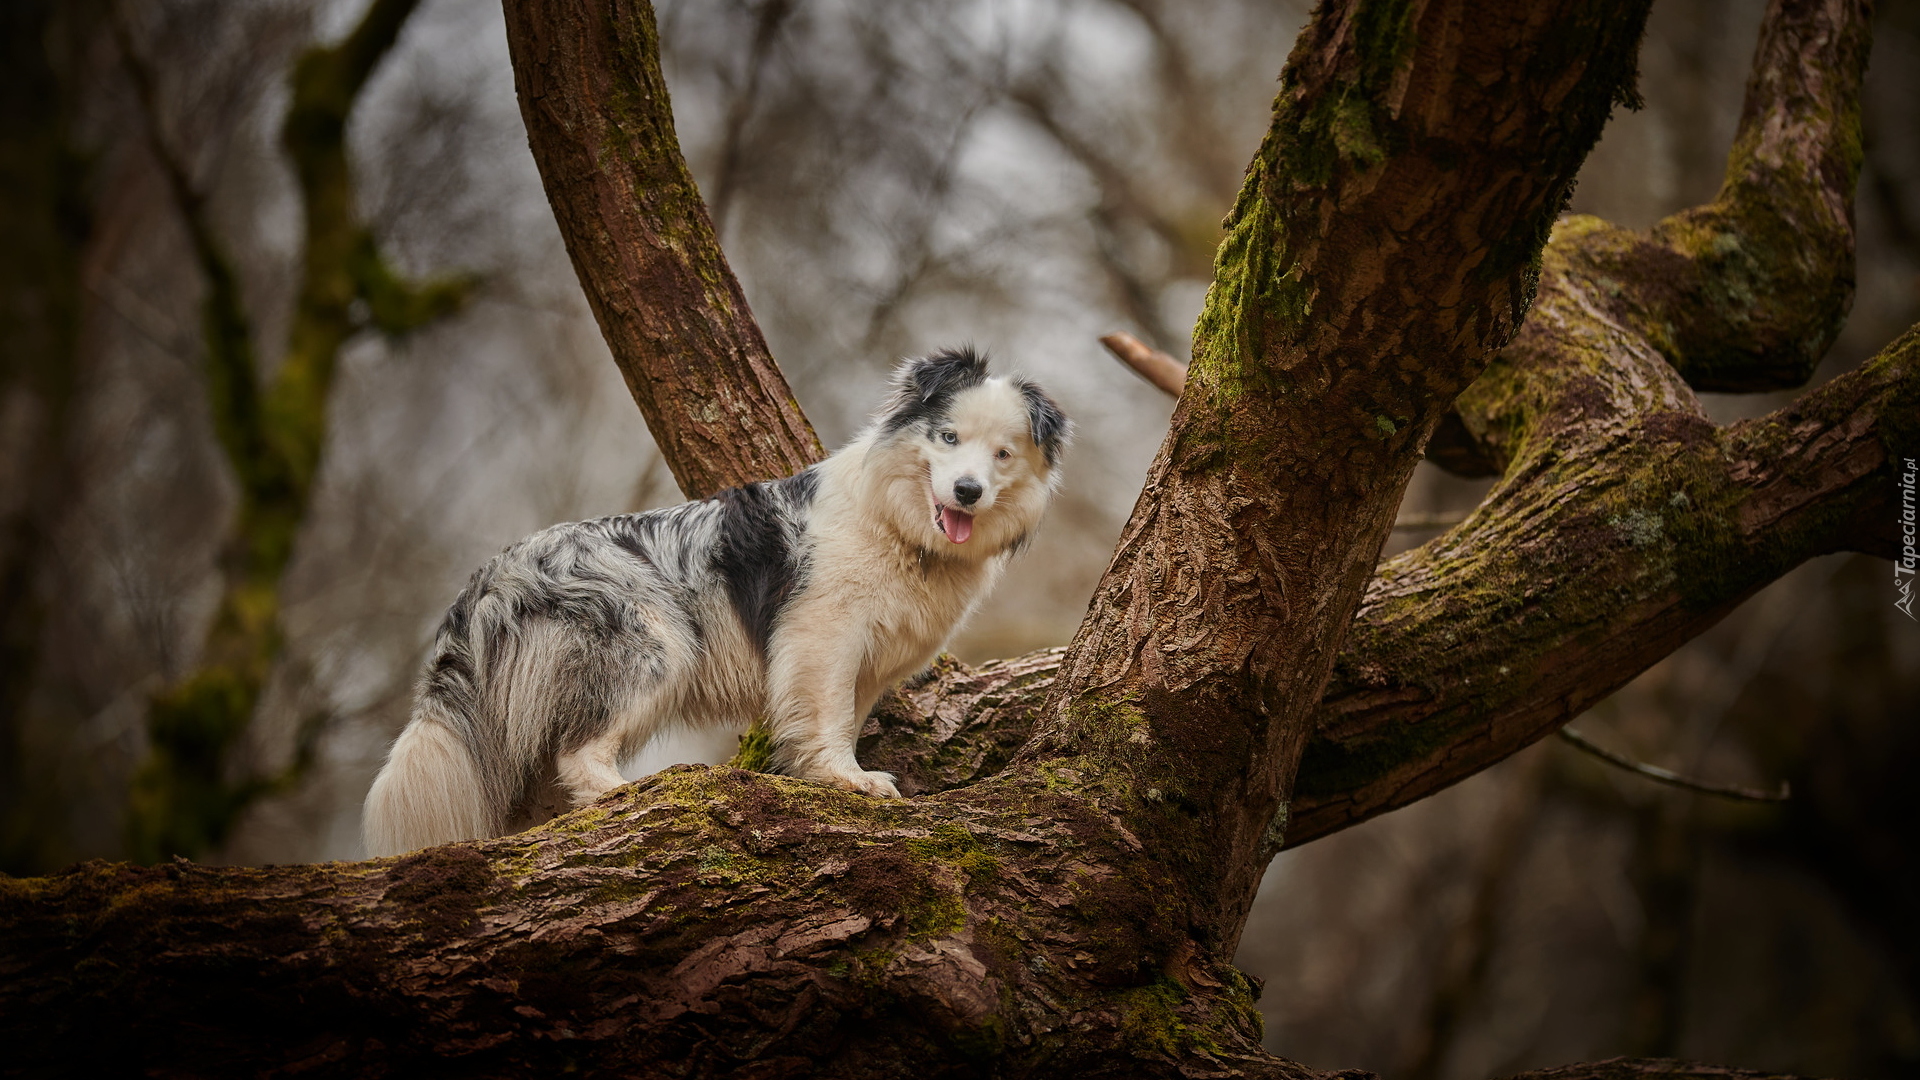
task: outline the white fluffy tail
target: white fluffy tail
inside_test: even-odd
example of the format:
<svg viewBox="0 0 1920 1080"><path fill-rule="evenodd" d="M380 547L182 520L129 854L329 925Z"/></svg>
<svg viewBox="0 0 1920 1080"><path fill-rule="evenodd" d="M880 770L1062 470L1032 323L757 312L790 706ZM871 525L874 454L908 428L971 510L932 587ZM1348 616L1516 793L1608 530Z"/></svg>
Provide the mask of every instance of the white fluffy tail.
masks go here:
<svg viewBox="0 0 1920 1080"><path fill-rule="evenodd" d="M390 751L387 762L372 785L363 812L363 836L369 858L397 854L455 841L499 834L498 816L487 804L485 789L471 754L452 730L428 716L419 716L406 726Z"/></svg>

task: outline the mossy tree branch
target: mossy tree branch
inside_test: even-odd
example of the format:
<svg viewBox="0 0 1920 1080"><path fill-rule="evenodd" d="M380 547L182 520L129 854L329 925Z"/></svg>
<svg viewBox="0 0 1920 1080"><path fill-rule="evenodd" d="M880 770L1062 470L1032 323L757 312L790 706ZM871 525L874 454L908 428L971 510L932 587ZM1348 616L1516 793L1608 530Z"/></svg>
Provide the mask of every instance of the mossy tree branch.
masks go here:
<svg viewBox="0 0 1920 1080"><path fill-rule="evenodd" d="M1194 359L1171 429L1030 740L1015 759L1012 776L1046 777L1067 769L1118 807L1189 906L1172 917L1199 949L1231 955L1267 859L1285 834L1297 769L1324 685L1426 441L1454 400L1512 334L1532 301L1542 245L1614 103L1631 96L1645 6L1585 4L1472 11L1450 7L1382 3L1319 9L1287 61L1272 124L1229 219L1210 294L1195 331Z"/></svg>
<svg viewBox="0 0 1920 1080"><path fill-rule="evenodd" d="M1645 342L1593 308L1580 242L1594 226L1574 220L1539 254L1567 185L1614 97L1626 95L1644 7L1474 5L1432 6L1327 2L1316 13L1285 73L1273 128L1236 210L1185 398L1088 621L1071 649L970 671L947 667L897 699L929 720L946 774L975 782L899 802L741 770L676 767L530 832L369 863L256 870L90 865L50 878L0 884L0 1029L24 1048L24 1069L157 1071L190 1059L201 1072L428 1070L517 1075L673 1061L692 1074L1314 1076L1261 1052L1253 986L1228 963L1243 912L1282 827L1297 841L1312 771L1301 753L1325 715L1322 684L1352 681L1334 657L1356 653L1370 620L1407 648L1447 631L1518 624L1507 652L1539 661L1514 679L1487 679L1498 658L1446 651L1500 645L1498 633L1447 643L1401 692L1366 681L1370 709L1440 700L1451 743L1400 729L1367 768L1389 771L1506 741L1554 704L1526 697L1588 646L1620 656L1606 604L1554 576L1544 597L1513 592L1515 568L1553 575L1542 553L1622 575L1627 615L1666 628L1711 612L1680 575L1697 543L1716 589L1744 587L1713 546L1751 526L1796 532L1774 559L1814 537L1846 535L1834 508L1874 469L1913 395L1909 342L1786 415L1717 433L1685 409L1691 391ZM1363 593L1414 459L1459 396L1462 415L1508 416L1503 485L1476 517ZM1614 1062L1557 1071L1565 1078L1729 1075L1674 1063ZM126 1050L78 1037L105 1010L136 1028ZM1679 489L1702 518L1649 520ZM1539 276L1540 310L1514 338ZM522 41L515 65L548 61ZM541 94L593 93L558 80Z"/></svg>
<svg viewBox="0 0 1920 1080"><path fill-rule="evenodd" d="M1798 387L1808 379L1837 334L1853 295L1854 193L1862 159L1859 88L1869 52L1864 0L1794 0L1770 8L1756 49L1740 122L1720 192L1712 203L1671 216L1644 234L1618 230L1586 238L1582 246L1595 282L1621 288L1602 303L1666 358L1694 389L1745 393Z"/></svg>
<svg viewBox="0 0 1920 1080"><path fill-rule="evenodd" d="M1714 208L1681 213L1642 235L1586 218L1565 219L1545 251L1539 301L1517 339L1455 406L1453 451L1506 472L1502 483L1463 527L1379 567L1348 633L1304 752L1284 841L1293 846L1422 798L1527 746L1713 624L1748 595L1810 557L1843 549L1890 556L1894 448L1920 445L1920 380L1911 333L1864 367L1768 417L1715 430L1680 377L1691 365L1662 350L1675 336L1649 327L1645 297L1670 297L1672 260L1623 263L1618 252L1646 249ZM1851 297L1857 95L1867 50L1865 5L1781 3L1769 8L1721 205L1818 207L1808 245L1779 244L1697 272L1695 288L1719 295L1774 281L1768 304L1739 338L1751 372L1806 371L1808 351L1833 340ZM1057 649L973 670L955 665L886 704L870 724L862 755L908 777L904 790L940 790L995 770L1034 721L1058 669ZM1819 167L1756 169L1760 159Z"/></svg>
<svg viewBox="0 0 1920 1080"><path fill-rule="evenodd" d="M387 266L356 210L345 144L347 117L372 71L391 48L418 0L375 0L346 39L334 46L310 48L298 60L281 141L295 167L305 218L305 251L287 349L271 381L264 380L254 352L253 331L234 266L207 213L206 200L164 133L151 73L119 19L115 28L147 120L150 146L166 177L207 289L201 306L208 400L216 434L238 484L238 505L222 560L223 590L196 669L151 700L148 722L149 754L134 778L128 802L129 854L142 861L209 850L221 844L242 811L258 799L298 781L311 759L318 726L303 725L293 765L277 775L237 775L233 755L251 720L282 647L279 586L306 513L324 448L327 408L338 353L360 326L352 304L364 301L375 326L390 334L406 333L459 308L473 285L466 277L406 283Z"/></svg>
<svg viewBox="0 0 1920 1080"><path fill-rule="evenodd" d="M1627 420L1603 438L1547 442L1563 461L1519 476L1517 487L1498 489L1462 528L1381 565L1349 630L1302 759L1284 845L1293 847L1421 799L1531 744L1715 623L1742 600L1808 558L1841 550L1893 556L1895 448L1920 445L1920 334L1909 332L1868 364L1768 416L1715 430L1665 365L1616 369L1621 379L1652 378L1687 407ZM972 783L999 771L1028 736L1058 673L1063 650L1050 649L976 668L949 662L882 701L861 742L861 760L900 774L904 793L933 792ZM1582 420L1582 382L1548 398L1543 407ZM1539 310L1550 310L1560 285L1548 280Z"/></svg>

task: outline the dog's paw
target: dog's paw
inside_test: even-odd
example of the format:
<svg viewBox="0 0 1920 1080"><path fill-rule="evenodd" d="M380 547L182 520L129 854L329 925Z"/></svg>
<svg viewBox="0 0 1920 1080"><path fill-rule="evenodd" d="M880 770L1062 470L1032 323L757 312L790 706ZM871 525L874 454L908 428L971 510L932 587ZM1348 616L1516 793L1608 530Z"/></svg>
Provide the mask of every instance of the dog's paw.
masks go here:
<svg viewBox="0 0 1920 1080"><path fill-rule="evenodd" d="M893 774L881 771L863 771L847 774L833 781L837 786L879 798L901 798Z"/></svg>

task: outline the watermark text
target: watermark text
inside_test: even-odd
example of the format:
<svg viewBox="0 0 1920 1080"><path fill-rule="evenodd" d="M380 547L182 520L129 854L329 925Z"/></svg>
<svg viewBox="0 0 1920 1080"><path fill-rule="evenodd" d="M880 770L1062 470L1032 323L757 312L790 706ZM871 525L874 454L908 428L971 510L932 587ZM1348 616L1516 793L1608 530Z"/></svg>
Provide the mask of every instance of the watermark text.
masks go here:
<svg viewBox="0 0 1920 1080"><path fill-rule="evenodd" d="M1898 479L1900 491L1900 507L1898 517L1898 526L1900 534L1900 553L1894 560L1895 606L1910 618L1919 621L1914 612L1914 589L1916 570L1920 561L1916 537L1916 477L1920 470L1914 458L1905 458Z"/></svg>

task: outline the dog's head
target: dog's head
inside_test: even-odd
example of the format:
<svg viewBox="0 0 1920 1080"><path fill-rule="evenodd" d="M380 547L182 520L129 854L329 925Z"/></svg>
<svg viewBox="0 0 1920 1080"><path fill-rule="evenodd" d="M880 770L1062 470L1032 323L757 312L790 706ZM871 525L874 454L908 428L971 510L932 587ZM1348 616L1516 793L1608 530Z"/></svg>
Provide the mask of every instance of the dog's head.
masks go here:
<svg viewBox="0 0 1920 1080"><path fill-rule="evenodd" d="M896 370L892 396L876 421L879 437L899 477L916 483L896 486L903 522L918 514L927 546L993 555L1021 542L1038 522L1057 482L1057 463L1071 433L1071 423L1041 388L1026 379L989 376L986 357L968 346L905 361ZM907 489L918 486L916 508Z"/></svg>

